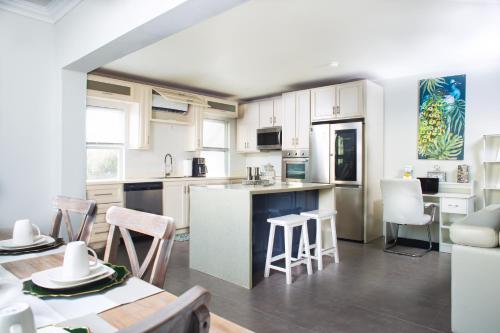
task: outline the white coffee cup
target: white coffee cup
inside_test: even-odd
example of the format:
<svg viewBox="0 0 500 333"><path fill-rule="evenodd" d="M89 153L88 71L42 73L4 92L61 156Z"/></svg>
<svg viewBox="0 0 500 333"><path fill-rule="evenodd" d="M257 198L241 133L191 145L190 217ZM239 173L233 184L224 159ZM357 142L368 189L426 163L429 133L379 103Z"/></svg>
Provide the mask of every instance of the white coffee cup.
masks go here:
<svg viewBox="0 0 500 333"><path fill-rule="evenodd" d="M5 333L36 333L36 331L33 313L30 307L27 303L16 303L11 305L4 308L0 309L0 332Z"/></svg>
<svg viewBox="0 0 500 333"><path fill-rule="evenodd" d="M35 238L41 235L39 227L36 225L31 223L29 219L23 219L15 221L13 232L13 236L12 240L14 245L22 246L29 245L33 244ZM37 233L35 235L33 229L36 229Z"/></svg>
<svg viewBox="0 0 500 333"><path fill-rule="evenodd" d="M81 278L89 275L90 269L96 267L99 263L95 251L91 249L86 246L85 242L81 241L76 241L68 243L65 252L63 266L63 277L68 280ZM89 251L93 254L94 260L90 265L89 261L88 254Z"/></svg>

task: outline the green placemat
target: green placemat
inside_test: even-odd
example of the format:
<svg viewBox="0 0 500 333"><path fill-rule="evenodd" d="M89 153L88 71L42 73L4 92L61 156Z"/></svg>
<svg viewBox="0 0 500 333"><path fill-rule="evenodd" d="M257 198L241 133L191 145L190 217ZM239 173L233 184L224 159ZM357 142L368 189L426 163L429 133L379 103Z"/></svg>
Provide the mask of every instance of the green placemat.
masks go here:
<svg viewBox="0 0 500 333"><path fill-rule="evenodd" d="M80 327L78 328L62 328L66 331L72 333L90 333L90 329L85 327Z"/></svg>
<svg viewBox="0 0 500 333"><path fill-rule="evenodd" d="M57 248L64 244L64 240L61 238L57 238L54 243L50 244L45 244L27 249L11 250L0 250L0 255L18 255L32 253L44 252L45 251Z"/></svg>
<svg viewBox="0 0 500 333"><path fill-rule="evenodd" d="M124 282L130 274L129 270L124 266L119 266L106 263L105 265L113 269L115 273L112 277L94 282L90 284L78 287L58 290L48 289L40 287L33 283L31 279L23 282L23 293L42 298L72 297L95 293L111 288Z"/></svg>

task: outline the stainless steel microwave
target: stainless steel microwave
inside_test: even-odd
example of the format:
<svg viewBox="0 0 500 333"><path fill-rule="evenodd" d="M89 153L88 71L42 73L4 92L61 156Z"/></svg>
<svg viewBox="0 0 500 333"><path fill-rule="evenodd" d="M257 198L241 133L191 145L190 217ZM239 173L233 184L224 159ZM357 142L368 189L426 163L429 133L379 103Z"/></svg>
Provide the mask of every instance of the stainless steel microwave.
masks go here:
<svg viewBox="0 0 500 333"><path fill-rule="evenodd" d="M260 150L281 150L282 144L282 128L279 126L273 127L257 129L257 148Z"/></svg>

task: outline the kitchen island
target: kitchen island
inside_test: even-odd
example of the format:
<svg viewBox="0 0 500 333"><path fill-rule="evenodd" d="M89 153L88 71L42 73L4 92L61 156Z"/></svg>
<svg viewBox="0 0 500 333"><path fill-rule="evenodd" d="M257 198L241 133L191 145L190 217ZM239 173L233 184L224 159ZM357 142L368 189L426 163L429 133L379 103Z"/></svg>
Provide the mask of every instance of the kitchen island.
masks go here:
<svg viewBox="0 0 500 333"><path fill-rule="evenodd" d="M269 224L266 218L290 214L297 214L301 212L316 209L334 209L334 198L333 185L312 183L277 183L270 186L248 186L239 184L219 185L191 186L190 193L190 268L206 273L249 289L259 280L263 277L263 273L269 232ZM283 251L283 233L280 228L276 231L274 251ZM294 252L297 252L300 230L295 227L292 247ZM326 245L331 243L330 230L326 223L323 229ZM310 221L310 239L315 239L315 224Z"/></svg>

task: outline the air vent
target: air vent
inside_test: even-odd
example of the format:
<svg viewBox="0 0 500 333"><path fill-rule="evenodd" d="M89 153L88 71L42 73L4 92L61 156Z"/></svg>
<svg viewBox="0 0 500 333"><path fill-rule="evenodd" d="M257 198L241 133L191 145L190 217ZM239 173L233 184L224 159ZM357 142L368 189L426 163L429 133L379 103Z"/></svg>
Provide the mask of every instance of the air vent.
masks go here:
<svg viewBox="0 0 500 333"><path fill-rule="evenodd" d="M99 91L105 93L112 94L116 94L126 96L130 96L131 94L131 88L128 86L124 86L116 84L109 83L91 80L87 80L87 89L92 90Z"/></svg>

